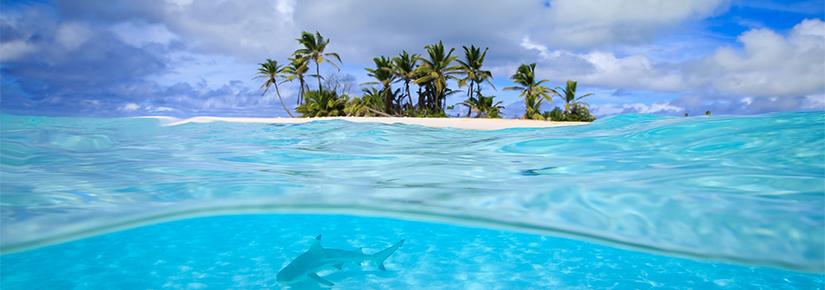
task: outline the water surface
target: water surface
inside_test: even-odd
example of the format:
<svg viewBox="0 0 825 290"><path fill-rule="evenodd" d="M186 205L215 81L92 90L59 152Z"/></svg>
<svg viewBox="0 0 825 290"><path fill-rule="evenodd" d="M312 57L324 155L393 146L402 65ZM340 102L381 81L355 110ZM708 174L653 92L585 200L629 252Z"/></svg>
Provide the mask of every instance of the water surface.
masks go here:
<svg viewBox="0 0 825 290"><path fill-rule="evenodd" d="M135 226L186 217L236 213L352 214L391 217L479 227L536 234L523 239L563 237L646 252L710 261L755 265L811 273L825 272L825 113L787 113L756 116L679 118L647 115L624 115L607 118L586 126L480 131L329 121L289 125L267 124L210 123L165 126L159 119L123 119L65 118L0 115L0 211L0 245L6 254ZM314 233L288 235L272 239L303 245ZM90 243L107 238L97 237L76 243ZM374 239L393 239L376 232ZM4 269L14 259L4 256Z"/></svg>

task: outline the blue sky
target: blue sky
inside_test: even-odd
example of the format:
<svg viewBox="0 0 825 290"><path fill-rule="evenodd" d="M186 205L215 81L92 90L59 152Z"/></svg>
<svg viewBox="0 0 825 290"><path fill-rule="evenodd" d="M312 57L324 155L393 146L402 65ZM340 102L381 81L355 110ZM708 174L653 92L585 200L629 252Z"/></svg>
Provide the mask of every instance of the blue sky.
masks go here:
<svg viewBox="0 0 825 290"><path fill-rule="evenodd" d="M364 68L370 66L372 56L392 56L403 50L421 53L425 45L441 40L460 54L462 44L490 47L486 64L493 72L497 89L510 85L509 77L519 64L537 62L539 76L556 86L571 78L580 82L579 91L595 93L586 100L598 115L629 113L700 114L709 109L716 114L752 114L779 111L825 110L825 1L739 1L709 0L637 1L633 0L593 1L562 0L548 1L396 1L362 0L318 1L314 0L224 1L173 0L161 1L71 1L3 1L0 8L0 80L2 112L22 114L104 116L162 115L183 116L203 115L256 116L284 115L274 95L260 96L259 81L253 79L257 64L268 57L283 62L299 46L294 40L302 30L319 31L331 40L328 50L340 53L344 63L340 72L327 65L322 74L335 74L352 82L352 93L359 94L362 83L369 81ZM517 116L523 109L515 93L485 88L486 94L495 95L505 103L507 117ZM297 87L286 83L281 91L291 105L295 102Z"/></svg>

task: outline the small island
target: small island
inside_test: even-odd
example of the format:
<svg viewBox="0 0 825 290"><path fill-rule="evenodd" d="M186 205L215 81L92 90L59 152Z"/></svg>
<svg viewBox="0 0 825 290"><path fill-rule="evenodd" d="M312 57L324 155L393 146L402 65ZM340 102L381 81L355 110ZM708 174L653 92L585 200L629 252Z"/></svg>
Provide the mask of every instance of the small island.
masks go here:
<svg viewBox="0 0 825 290"><path fill-rule="evenodd" d="M404 51L394 57L379 56L373 59L375 67L365 69L374 81L365 83L361 96L350 96L337 80L324 78L321 74L322 62L337 68L342 62L339 54L325 50L330 42L319 33L303 32L297 40L302 47L298 49L289 57L286 65L282 65L276 60L268 59L259 65L257 77L265 80L261 86L264 96L273 87L284 111L291 117L296 117L283 101L279 86L286 82L298 81L299 89L295 110L303 118L342 118L351 121L412 124L436 127L448 127L470 129L493 129L558 126L564 124L575 125L596 120L585 103L580 100L592 94L576 94L577 82L570 80L562 87L551 88L547 86L548 80L535 78L536 63L522 64L510 78L516 84L502 89L519 91L525 106L525 112L520 121L479 122L467 119L501 119L502 102L496 100L496 96L483 93L486 86L494 90L491 72L482 68L488 49L474 46L463 46L464 59L454 56L455 48L446 49L441 41L425 46L426 56ZM451 122L435 122L419 119L430 118L448 118L446 110L455 108L447 105L447 97L456 94L466 94L466 99L458 104L467 108L465 118L450 118ZM231 121L285 123L302 123L307 121L293 120L285 118L223 118L199 117L176 122ZM544 102L552 103L555 96L564 102L563 108L557 107L550 111L540 111ZM317 79L317 88L311 88L306 78ZM456 82L459 88L450 88L450 81ZM411 86L418 89L414 93ZM466 91L458 90L466 87Z"/></svg>

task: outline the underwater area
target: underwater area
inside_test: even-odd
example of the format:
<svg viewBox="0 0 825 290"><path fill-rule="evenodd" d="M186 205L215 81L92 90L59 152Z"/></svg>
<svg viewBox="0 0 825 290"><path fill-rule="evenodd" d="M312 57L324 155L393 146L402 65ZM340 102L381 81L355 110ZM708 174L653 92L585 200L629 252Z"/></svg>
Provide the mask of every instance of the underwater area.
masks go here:
<svg viewBox="0 0 825 290"><path fill-rule="evenodd" d="M823 289L825 279L825 113L812 113L782 113L753 116L673 117L649 115L619 115L582 126L481 131L327 121L293 124L190 123L170 126L166 120L147 118L79 118L0 115L0 289L238 289L285 288L300 289L622 289L626 288L759 289ZM371 255L405 240L384 262L385 272L372 261L351 261L316 271L329 286L311 277L289 284L278 280L278 272L314 246L320 234L322 247Z"/></svg>

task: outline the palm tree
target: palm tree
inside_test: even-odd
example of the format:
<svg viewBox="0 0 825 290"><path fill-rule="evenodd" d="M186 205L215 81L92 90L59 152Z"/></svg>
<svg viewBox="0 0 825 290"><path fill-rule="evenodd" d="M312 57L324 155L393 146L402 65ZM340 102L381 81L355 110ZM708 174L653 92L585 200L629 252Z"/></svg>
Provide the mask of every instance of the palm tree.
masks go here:
<svg viewBox="0 0 825 290"><path fill-rule="evenodd" d="M387 57L382 56L373 58L376 68L365 68L368 72L368 76L375 78L378 82L368 82L364 84L380 84L382 87L381 91L384 101L384 109L385 113L392 114L394 100L394 96L392 92L391 83L395 81L395 76L392 71L392 60Z"/></svg>
<svg viewBox="0 0 825 290"><path fill-rule="evenodd" d="M340 116L345 114L346 103L348 101L346 97L338 96L336 92L330 91L309 91L306 96L306 102L296 108L297 112L301 113L303 117L319 117Z"/></svg>
<svg viewBox="0 0 825 290"><path fill-rule="evenodd" d="M347 116L363 116L367 117L374 116L378 116L391 117L391 115L381 112L384 106L383 93L379 90L373 87L368 88L364 88L363 93L361 97L352 97L347 104L344 110Z"/></svg>
<svg viewBox="0 0 825 290"><path fill-rule="evenodd" d="M421 58L421 64L416 71L419 76L415 81L418 85L424 85L431 98L430 103L431 109L442 111L444 106L442 103L446 101L446 93L448 92L447 81L454 78L453 75L459 72L459 68L451 65L456 57L450 55L455 51L452 47L446 54L442 41L437 42L439 43L425 46L429 59Z"/></svg>
<svg viewBox="0 0 825 290"><path fill-rule="evenodd" d="M285 105L283 100L280 94L278 84L278 79L282 77L282 74L284 70L284 67L280 65L275 61L267 58L266 62L260 64L256 78L264 78L265 80L261 87L264 91L261 96L265 95L268 90L271 86L275 87L276 94L283 108L287 113L290 117L294 117Z"/></svg>
<svg viewBox="0 0 825 290"><path fill-rule="evenodd" d="M552 90L553 94L557 95L562 98L565 102L564 113L569 113L572 105L578 104L581 99L593 94L591 93L586 94L576 97L577 82L575 81L568 80L564 89L557 87L556 89Z"/></svg>
<svg viewBox="0 0 825 290"><path fill-rule="evenodd" d="M500 118L500 110L504 108L501 101L496 102L494 103L495 96L483 96L479 95L478 102L478 107L479 113L477 117L481 117L481 116L489 118Z"/></svg>
<svg viewBox="0 0 825 290"><path fill-rule="evenodd" d="M546 100L552 102L551 90L542 84L549 81L543 79L538 81L535 78L535 69L536 63L528 64L524 64L520 65L516 72L510 78L519 86L514 86L503 88L506 90L521 90L520 94L524 99L526 110L523 118L528 119L544 119L540 112L540 107L543 100Z"/></svg>
<svg viewBox="0 0 825 290"><path fill-rule="evenodd" d="M291 81L297 79L299 82L300 89L299 93L299 97L297 101L297 105L302 105L304 97L305 89L308 90L308 86L304 78L304 74L308 71L308 63L307 59L298 57L294 57L290 59L290 64L284 68L284 73L287 73L286 81Z"/></svg>
<svg viewBox="0 0 825 290"><path fill-rule="evenodd" d="M403 81L404 85L404 95L406 95L408 99L410 107L414 106L411 96L410 87L410 83L416 79L416 70L419 57L416 53L411 55L404 51L402 51L402 53L392 59L392 72L395 76L397 81Z"/></svg>
<svg viewBox="0 0 825 290"><path fill-rule="evenodd" d="M503 107L501 101L500 101L494 103L495 96L487 96L479 95L477 99L476 97L472 97L460 103L468 107L469 112L476 112L475 118L485 117L490 118L500 118L500 111Z"/></svg>
<svg viewBox="0 0 825 290"><path fill-rule="evenodd" d="M314 61L316 65L316 76L318 80L318 87L319 91L323 91L321 84L321 77L319 67L321 62L326 62L337 68L339 67L328 58L330 57L335 58L340 64L341 62L340 56L336 53L333 52L325 53L326 46L329 44L330 40L324 38L318 31L314 34L304 31L301 36L297 41L305 47L294 51L296 56Z"/></svg>
<svg viewBox="0 0 825 290"><path fill-rule="evenodd" d="M473 46L469 47L463 46L465 54L465 60L456 60L459 64L462 73L465 74L465 78L457 80L459 87L463 87L469 83L468 95L468 100L474 97L474 92L476 92L477 100L481 100L481 83L486 81L494 88L495 88L491 81L492 77L492 73L489 71L481 69L488 50L486 47L482 53L480 48ZM467 116L469 117L471 113L469 110Z"/></svg>

